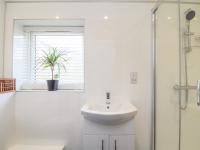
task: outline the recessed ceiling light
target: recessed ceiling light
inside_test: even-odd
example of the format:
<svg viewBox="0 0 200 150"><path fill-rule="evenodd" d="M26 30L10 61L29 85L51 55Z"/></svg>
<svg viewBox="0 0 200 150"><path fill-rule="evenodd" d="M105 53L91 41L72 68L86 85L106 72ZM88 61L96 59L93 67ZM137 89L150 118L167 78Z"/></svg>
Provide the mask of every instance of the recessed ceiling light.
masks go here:
<svg viewBox="0 0 200 150"><path fill-rule="evenodd" d="M169 16L169 17L166 18L169 20L171 20L173 18Z"/></svg>
<svg viewBox="0 0 200 150"><path fill-rule="evenodd" d="M57 19L60 19L60 17L58 16L54 17Z"/></svg>
<svg viewBox="0 0 200 150"><path fill-rule="evenodd" d="M104 16L104 19L107 20L108 20L108 16Z"/></svg>

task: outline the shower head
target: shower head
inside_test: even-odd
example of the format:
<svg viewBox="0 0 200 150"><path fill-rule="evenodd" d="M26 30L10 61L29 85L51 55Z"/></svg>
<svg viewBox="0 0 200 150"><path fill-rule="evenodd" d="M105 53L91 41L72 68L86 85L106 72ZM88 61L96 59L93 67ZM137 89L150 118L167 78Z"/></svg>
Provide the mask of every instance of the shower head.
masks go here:
<svg viewBox="0 0 200 150"><path fill-rule="evenodd" d="M191 21L195 16L196 12L194 10L190 9L189 9L185 12L186 18L187 21Z"/></svg>

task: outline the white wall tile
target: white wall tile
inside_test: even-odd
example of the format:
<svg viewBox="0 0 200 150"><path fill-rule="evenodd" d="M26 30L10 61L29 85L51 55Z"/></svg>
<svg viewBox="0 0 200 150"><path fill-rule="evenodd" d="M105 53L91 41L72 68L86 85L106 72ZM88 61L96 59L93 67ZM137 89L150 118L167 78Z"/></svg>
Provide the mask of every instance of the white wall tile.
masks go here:
<svg viewBox="0 0 200 150"><path fill-rule="evenodd" d="M1 93L0 96L0 148L1 150L5 150L13 144L14 134L14 115L14 93Z"/></svg>

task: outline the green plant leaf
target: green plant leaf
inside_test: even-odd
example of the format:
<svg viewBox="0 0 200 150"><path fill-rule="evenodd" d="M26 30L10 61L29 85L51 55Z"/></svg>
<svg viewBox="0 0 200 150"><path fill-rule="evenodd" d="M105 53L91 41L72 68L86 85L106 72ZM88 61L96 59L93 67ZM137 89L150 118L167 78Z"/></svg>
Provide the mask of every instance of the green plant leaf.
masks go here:
<svg viewBox="0 0 200 150"><path fill-rule="evenodd" d="M37 64L36 68L37 67L50 68L50 69L52 73L52 78L53 80L53 76L54 72L56 66L60 75L60 69L63 68L66 72L67 68L66 70L66 65L69 61L69 57L67 55L65 51L62 51L54 47L48 49L48 52L44 50L42 50L42 54L43 53L41 57L36 60Z"/></svg>

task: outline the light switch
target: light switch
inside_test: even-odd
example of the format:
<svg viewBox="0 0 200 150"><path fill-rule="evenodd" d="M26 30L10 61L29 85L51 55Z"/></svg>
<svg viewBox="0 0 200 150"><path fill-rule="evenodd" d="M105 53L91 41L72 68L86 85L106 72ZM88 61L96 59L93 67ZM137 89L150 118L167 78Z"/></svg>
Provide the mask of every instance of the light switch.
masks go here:
<svg viewBox="0 0 200 150"><path fill-rule="evenodd" d="M137 77L138 79L137 75L138 76L137 72L131 72L130 75L130 83L133 84L137 84Z"/></svg>

